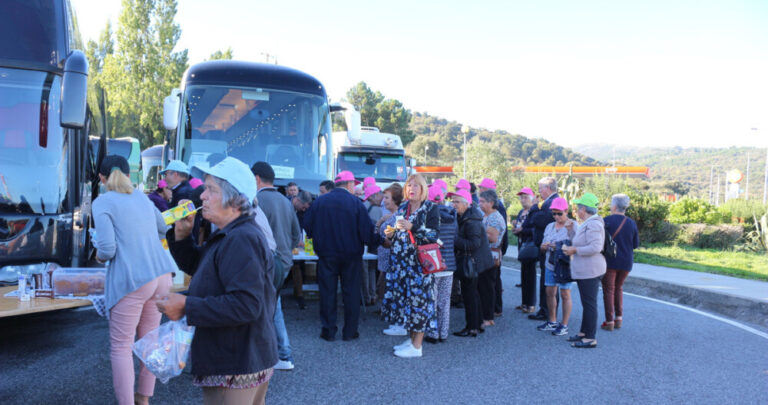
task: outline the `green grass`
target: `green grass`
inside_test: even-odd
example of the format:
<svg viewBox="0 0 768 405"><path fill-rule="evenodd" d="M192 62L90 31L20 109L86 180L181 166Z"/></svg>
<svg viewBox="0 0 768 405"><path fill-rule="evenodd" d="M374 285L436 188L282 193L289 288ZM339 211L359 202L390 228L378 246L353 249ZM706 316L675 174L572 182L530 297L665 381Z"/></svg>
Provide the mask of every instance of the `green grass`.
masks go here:
<svg viewBox="0 0 768 405"><path fill-rule="evenodd" d="M684 246L657 244L650 244L639 248L635 252L635 262L660 266L685 269L690 270L764 281L768 281L768 255L755 253L723 251L695 248Z"/></svg>

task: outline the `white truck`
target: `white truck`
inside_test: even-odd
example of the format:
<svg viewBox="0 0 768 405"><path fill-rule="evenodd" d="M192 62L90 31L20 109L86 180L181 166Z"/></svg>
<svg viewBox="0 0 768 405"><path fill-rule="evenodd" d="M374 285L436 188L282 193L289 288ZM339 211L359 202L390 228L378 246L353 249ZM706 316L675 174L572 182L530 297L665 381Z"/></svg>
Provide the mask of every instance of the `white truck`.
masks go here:
<svg viewBox="0 0 768 405"><path fill-rule="evenodd" d="M378 186L384 189L396 181L403 185L415 162L411 159L407 161L405 157L405 152L400 135L380 132L378 128L372 127L362 127L359 113L350 103L335 103L330 107L333 112L343 111L348 131L341 131L333 132L334 174L347 169L351 171L360 182L366 177L373 177L376 181Z"/></svg>

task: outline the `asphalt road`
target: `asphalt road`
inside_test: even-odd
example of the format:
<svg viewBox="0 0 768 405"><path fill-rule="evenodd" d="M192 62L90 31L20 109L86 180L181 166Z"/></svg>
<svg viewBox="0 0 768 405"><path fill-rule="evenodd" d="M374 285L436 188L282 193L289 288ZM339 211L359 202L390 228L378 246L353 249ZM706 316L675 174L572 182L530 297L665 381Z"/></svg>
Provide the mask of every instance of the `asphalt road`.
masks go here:
<svg viewBox="0 0 768 405"><path fill-rule="evenodd" d="M520 290L512 286L520 274L509 267L504 269L505 313L485 334L475 339L451 337L445 344L425 345L423 359L400 359L393 356L391 347L403 339L381 335L384 323L370 314L360 327L361 338L352 342L327 342L319 339L318 302L310 300L308 310L298 310L292 299L284 299L285 314L296 360L295 371L275 373L270 385L266 402L280 404L322 403L337 404L348 403L385 404L408 403L698 403L768 403L768 339L727 324L675 307L626 295L624 328L614 332L598 331L598 349L572 349L563 338L535 330L536 323L513 310L520 300ZM108 348L108 323L91 310L77 310L0 320L0 402L7 404L114 404ZM201 390L191 385L191 375L185 373L164 385L158 382L152 404L201 404ZM582 312L575 292L571 330L578 330ZM463 309L453 309L451 330L463 328Z"/></svg>

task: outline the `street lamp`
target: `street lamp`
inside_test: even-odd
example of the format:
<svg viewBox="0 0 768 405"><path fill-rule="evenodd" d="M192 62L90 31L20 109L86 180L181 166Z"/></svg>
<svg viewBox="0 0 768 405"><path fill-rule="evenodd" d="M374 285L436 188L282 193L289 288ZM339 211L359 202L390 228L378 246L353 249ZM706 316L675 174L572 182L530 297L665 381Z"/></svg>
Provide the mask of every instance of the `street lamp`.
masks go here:
<svg viewBox="0 0 768 405"><path fill-rule="evenodd" d="M470 127L466 125L462 126L461 130L463 134L463 178L466 179L466 138L470 131Z"/></svg>
<svg viewBox="0 0 768 405"><path fill-rule="evenodd" d="M429 145L425 145L424 159L425 165L426 163L427 158L427 154L429 147Z"/></svg>

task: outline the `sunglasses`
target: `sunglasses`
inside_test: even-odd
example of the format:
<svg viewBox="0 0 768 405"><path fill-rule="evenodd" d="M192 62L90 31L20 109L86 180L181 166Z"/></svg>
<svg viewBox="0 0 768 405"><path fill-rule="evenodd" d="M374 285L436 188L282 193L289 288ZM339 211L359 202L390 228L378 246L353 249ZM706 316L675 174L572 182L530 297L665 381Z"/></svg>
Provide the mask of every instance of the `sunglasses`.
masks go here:
<svg viewBox="0 0 768 405"><path fill-rule="evenodd" d="M555 216L561 216L565 214L562 212L552 212L552 215Z"/></svg>

